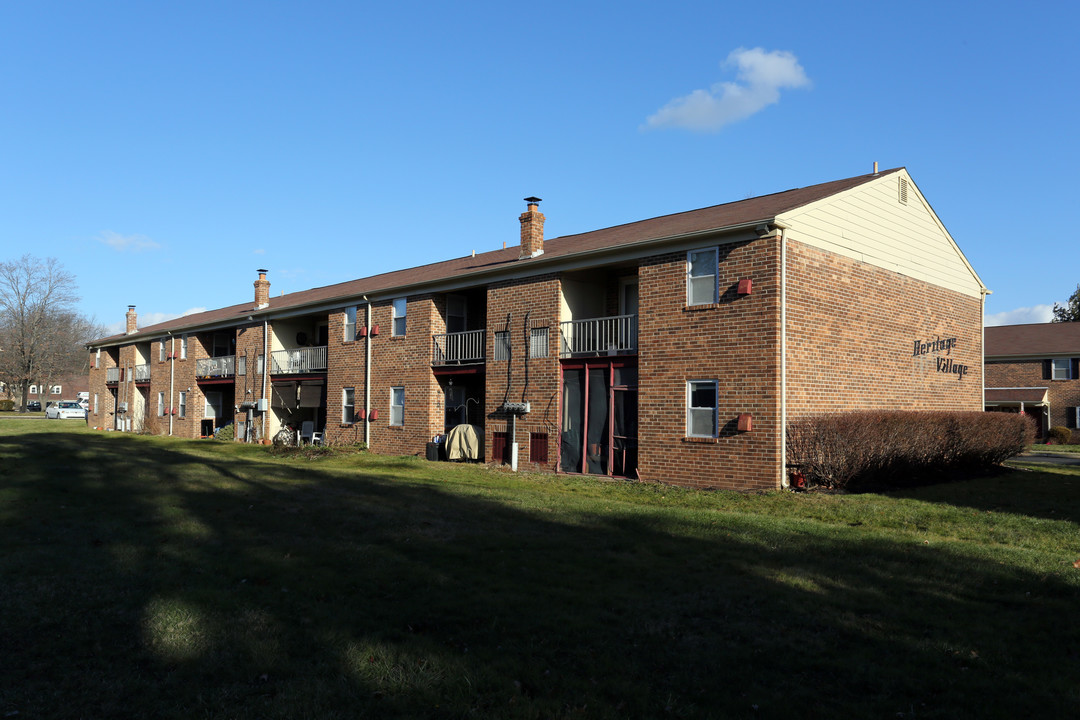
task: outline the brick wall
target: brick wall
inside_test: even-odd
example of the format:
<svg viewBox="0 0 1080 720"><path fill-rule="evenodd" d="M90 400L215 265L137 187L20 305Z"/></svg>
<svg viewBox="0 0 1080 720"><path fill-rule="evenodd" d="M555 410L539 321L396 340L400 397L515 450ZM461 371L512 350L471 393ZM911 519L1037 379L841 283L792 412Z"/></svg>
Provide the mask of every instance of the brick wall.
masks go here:
<svg viewBox="0 0 1080 720"><path fill-rule="evenodd" d="M507 440L519 444L519 466L551 470L556 467L559 411L559 330L560 288L558 276L547 274L525 279L500 282L488 286L487 301L485 416L484 448L487 459L492 460L493 432L510 432L510 416L500 410L504 402L531 402L531 412L515 419L515 437ZM543 358L528 358L530 328L548 327L548 356ZM533 463L530 454L530 436L532 432L547 433L547 464ZM510 360L494 360L495 332L509 331L511 352Z"/></svg>
<svg viewBox="0 0 1080 720"><path fill-rule="evenodd" d="M981 300L789 240L787 316L788 338L788 419L814 413L864 409L945 410L982 410L982 355ZM930 343L955 337L956 347L915 354L914 342ZM950 364L967 366L966 376L950 372Z"/></svg>
<svg viewBox="0 0 1080 720"><path fill-rule="evenodd" d="M1024 387L1046 387L1050 413L1049 422L1050 426L1073 427L1074 423L1066 419L1066 408L1080 406L1080 379L1060 380L1045 379L1042 359L1008 361L987 361L985 367L987 388Z"/></svg>
<svg viewBox="0 0 1080 720"><path fill-rule="evenodd" d="M779 480L779 349L778 257L775 237L719 246L719 303L710 305L687 307L685 251L644 259L639 268L639 449L639 473L643 479L688 486L752 490L777 488ZM687 438L686 425L687 382L691 380L718 380L718 439ZM739 413L750 413L754 419L752 432L739 432L735 426ZM735 292L740 278L753 278L753 294L740 297Z"/></svg>

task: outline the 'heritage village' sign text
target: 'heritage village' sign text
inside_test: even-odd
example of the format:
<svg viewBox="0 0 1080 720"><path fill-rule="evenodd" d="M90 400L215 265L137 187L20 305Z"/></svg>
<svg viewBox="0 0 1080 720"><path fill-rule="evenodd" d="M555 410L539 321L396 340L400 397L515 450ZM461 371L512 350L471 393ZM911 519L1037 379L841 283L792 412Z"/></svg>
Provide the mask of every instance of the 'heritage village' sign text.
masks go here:
<svg viewBox="0 0 1080 720"><path fill-rule="evenodd" d="M951 350L957 346L957 337L943 339L939 338L929 341L914 340L913 358L928 354L944 352L946 356L951 355ZM938 355L935 359L937 372L948 374L955 374L958 380L962 380L965 375L970 371L970 366L955 362L951 358Z"/></svg>

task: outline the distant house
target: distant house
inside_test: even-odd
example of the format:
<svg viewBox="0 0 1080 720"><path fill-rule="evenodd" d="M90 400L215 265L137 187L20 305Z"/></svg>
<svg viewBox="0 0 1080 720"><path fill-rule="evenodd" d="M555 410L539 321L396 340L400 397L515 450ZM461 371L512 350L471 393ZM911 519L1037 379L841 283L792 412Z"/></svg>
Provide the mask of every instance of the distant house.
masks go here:
<svg viewBox="0 0 1080 720"><path fill-rule="evenodd" d="M985 405L987 410L1022 412L1036 418L1040 434L1044 436L1050 427L1061 426L1076 430L1080 425L1080 322L998 326L985 328Z"/></svg>
<svg viewBox="0 0 1080 720"><path fill-rule="evenodd" d="M87 375L71 375L54 379L49 385L41 384L31 384L28 396L28 401L39 401L43 409L50 402L54 402L62 400L75 400L88 395L89 381Z"/></svg>

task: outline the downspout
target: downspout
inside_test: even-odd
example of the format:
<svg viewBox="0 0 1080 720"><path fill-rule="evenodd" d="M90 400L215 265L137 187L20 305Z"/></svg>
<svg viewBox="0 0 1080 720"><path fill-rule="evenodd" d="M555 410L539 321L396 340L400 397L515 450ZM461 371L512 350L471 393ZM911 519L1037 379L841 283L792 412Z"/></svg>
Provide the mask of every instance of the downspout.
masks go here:
<svg viewBox="0 0 1080 720"><path fill-rule="evenodd" d="M174 380L175 358L175 339L169 331L170 339L169 361L170 369L169 414L169 436L172 436L174 432L174 415L173 410L175 407L174 401L175 391Z"/></svg>
<svg viewBox="0 0 1080 720"><path fill-rule="evenodd" d="M267 395L267 382L270 359L268 349L268 321L264 316L263 327L263 336L264 344L262 382L262 398L268 400ZM267 440L267 416L269 412L269 400L267 403L267 410L262 411L262 439Z"/></svg>
<svg viewBox="0 0 1080 720"><path fill-rule="evenodd" d="M371 325L372 305L365 295L363 300L367 301L366 308L366 318L365 322L367 330L365 337L365 389L364 404L365 408L364 417L364 429L365 433L364 438L365 446L370 450L370 411L371 371L372 352L371 341Z"/></svg>
<svg viewBox="0 0 1080 720"><path fill-rule="evenodd" d="M787 293L786 227L777 223L780 230L779 240L780 244L780 352L780 444L781 472L780 485L783 489L790 485L787 468Z"/></svg>

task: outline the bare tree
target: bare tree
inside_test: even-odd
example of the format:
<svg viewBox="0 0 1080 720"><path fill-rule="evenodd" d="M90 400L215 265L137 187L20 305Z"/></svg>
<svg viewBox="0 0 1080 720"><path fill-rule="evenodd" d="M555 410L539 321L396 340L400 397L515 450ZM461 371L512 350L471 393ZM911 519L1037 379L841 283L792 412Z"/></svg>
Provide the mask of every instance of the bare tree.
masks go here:
<svg viewBox="0 0 1080 720"><path fill-rule="evenodd" d="M31 383L50 386L52 380L63 375L86 372L87 356L83 345L101 332L97 325L78 314L73 305L78 301L74 276L66 271L55 257L42 260L25 254L18 261L0 262L0 381L19 392L20 408L25 410Z"/></svg>

